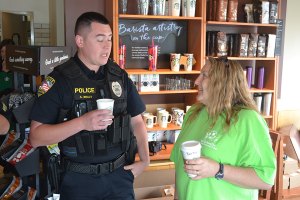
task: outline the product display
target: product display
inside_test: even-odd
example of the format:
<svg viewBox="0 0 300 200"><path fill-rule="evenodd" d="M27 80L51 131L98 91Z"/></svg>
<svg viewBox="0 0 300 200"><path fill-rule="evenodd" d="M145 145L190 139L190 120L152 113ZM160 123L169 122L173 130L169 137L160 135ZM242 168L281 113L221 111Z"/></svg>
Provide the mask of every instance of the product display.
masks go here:
<svg viewBox="0 0 300 200"><path fill-rule="evenodd" d="M249 34L240 34L240 38L239 45L240 43L239 52L239 56L242 57L247 57L248 47Z"/></svg>
<svg viewBox="0 0 300 200"><path fill-rule="evenodd" d="M217 8L216 17L216 21L221 21L225 22L227 19L227 14L228 0L217 0Z"/></svg>
<svg viewBox="0 0 300 200"><path fill-rule="evenodd" d="M250 23L254 23L254 17L253 8L253 4L245 4L244 6L245 18L245 22Z"/></svg>
<svg viewBox="0 0 300 200"><path fill-rule="evenodd" d="M227 20L229 22L236 22L237 20L237 16L238 0L228 0L228 5Z"/></svg>
<svg viewBox="0 0 300 200"><path fill-rule="evenodd" d="M269 14L270 13L269 19L269 23L273 24L277 23L278 15L278 3L276 2L269 2L270 6Z"/></svg>
<svg viewBox="0 0 300 200"><path fill-rule="evenodd" d="M258 38L258 34L254 33L250 33L252 34L249 34L248 52L248 57L256 57L257 53L257 46Z"/></svg>
<svg viewBox="0 0 300 200"><path fill-rule="evenodd" d="M266 35L263 34L258 36L257 49L257 57L265 57L266 55L266 42L267 38Z"/></svg>
<svg viewBox="0 0 300 200"><path fill-rule="evenodd" d="M226 33L224 32L218 32L217 35L217 56L227 56L227 44Z"/></svg>

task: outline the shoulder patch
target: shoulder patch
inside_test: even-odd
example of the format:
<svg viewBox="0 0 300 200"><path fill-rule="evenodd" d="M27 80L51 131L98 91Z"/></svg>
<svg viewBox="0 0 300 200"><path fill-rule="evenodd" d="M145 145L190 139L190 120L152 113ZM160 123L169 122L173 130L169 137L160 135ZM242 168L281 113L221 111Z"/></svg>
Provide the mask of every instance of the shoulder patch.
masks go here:
<svg viewBox="0 0 300 200"><path fill-rule="evenodd" d="M7 109L6 103L5 105L2 101L1 104L2 102L2 108L1 109L5 112L7 112L8 108Z"/></svg>
<svg viewBox="0 0 300 200"><path fill-rule="evenodd" d="M39 97L44 94L54 85L55 81L56 80L52 77L51 76L47 76L43 82L42 83L40 87L39 85L38 96Z"/></svg>

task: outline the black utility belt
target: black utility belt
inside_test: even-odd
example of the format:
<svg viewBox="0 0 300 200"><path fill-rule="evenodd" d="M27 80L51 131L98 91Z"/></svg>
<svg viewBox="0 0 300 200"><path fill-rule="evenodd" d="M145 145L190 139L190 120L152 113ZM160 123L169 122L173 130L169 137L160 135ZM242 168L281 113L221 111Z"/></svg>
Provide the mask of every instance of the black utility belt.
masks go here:
<svg viewBox="0 0 300 200"><path fill-rule="evenodd" d="M112 172L119 168L120 167L124 166L126 162L126 153L123 153L121 156L114 160L109 162L97 164L91 164L79 163L68 160L65 161L65 167L66 171L71 171L73 172L86 174L97 175L107 174Z"/></svg>

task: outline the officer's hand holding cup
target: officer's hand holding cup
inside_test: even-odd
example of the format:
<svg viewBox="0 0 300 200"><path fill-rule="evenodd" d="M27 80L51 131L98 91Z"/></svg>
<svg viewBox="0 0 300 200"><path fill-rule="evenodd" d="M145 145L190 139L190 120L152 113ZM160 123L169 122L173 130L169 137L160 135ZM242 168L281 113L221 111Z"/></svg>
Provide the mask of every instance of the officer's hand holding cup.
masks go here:
<svg viewBox="0 0 300 200"><path fill-rule="evenodd" d="M109 110L112 112L110 113L112 116L113 112L114 104L114 99L99 99L95 102L97 102L97 106L98 110ZM113 119L109 118L105 119L105 118L101 120L103 121L110 121Z"/></svg>

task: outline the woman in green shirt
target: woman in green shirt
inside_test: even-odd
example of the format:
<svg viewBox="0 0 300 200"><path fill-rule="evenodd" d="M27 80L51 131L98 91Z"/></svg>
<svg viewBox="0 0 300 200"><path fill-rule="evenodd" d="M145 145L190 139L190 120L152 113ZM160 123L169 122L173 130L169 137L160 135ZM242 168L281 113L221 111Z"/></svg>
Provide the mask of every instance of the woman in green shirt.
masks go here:
<svg viewBox="0 0 300 200"><path fill-rule="evenodd" d="M174 146L171 156L171 160L174 161L176 170L176 190L180 200L253 200L258 199L258 190L261 189L265 190L271 188L274 183L276 171L276 161L272 146L268 127L264 119L258 112L249 90L242 67L237 61L227 60L227 58L209 58L206 65L202 69L200 74L195 83L198 87L198 93L197 100L200 101L191 107L186 115L181 132ZM202 146L201 153L201 158L188 161L184 161L180 149L181 144L189 140L195 140L200 142ZM187 173L197 175L193 178L188 177Z"/></svg>

